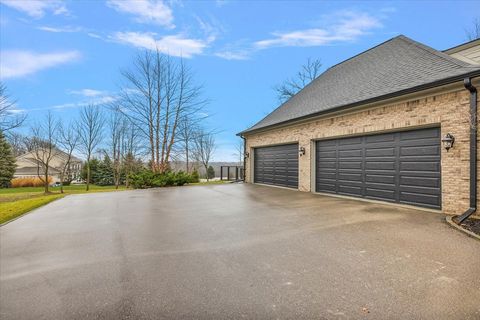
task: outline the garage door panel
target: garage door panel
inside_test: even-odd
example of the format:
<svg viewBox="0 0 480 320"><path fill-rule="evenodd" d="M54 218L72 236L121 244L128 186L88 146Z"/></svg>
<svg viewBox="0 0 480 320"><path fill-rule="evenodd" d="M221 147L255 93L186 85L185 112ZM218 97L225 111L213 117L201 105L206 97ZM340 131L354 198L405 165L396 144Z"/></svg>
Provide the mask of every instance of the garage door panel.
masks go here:
<svg viewBox="0 0 480 320"><path fill-rule="evenodd" d="M437 177L428 177L408 176L400 176L400 185L403 186L419 186L428 187L439 188L440 186L440 179Z"/></svg>
<svg viewBox="0 0 480 320"><path fill-rule="evenodd" d="M340 140L338 140L338 144L341 146L348 145L357 145L361 143L362 139L362 137L354 137L352 138L344 138Z"/></svg>
<svg viewBox="0 0 480 320"><path fill-rule="evenodd" d="M339 157L342 158L347 158L354 157L361 158L362 156L362 149L356 149L352 150L340 150L338 154Z"/></svg>
<svg viewBox="0 0 480 320"><path fill-rule="evenodd" d="M401 162L400 165L400 171L425 171L438 172L440 169L440 162L421 162L415 161L413 162Z"/></svg>
<svg viewBox="0 0 480 320"><path fill-rule="evenodd" d="M254 182L289 187L294 188L298 188L298 144L290 144L286 145L283 145L267 147L262 147L254 149Z"/></svg>
<svg viewBox="0 0 480 320"><path fill-rule="evenodd" d="M401 194L400 192L400 200L399 202L407 204L418 205L434 208L438 208L438 203L440 202L440 198L439 195L430 195L418 194L402 192Z"/></svg>
<svg viewBox="0 0 480 320"><path fill-rule="evenodd" d="M338 179L341 180L352 181L356 181L361 182L362 180L362 173L360 172L357 173L353 172L339 172L338 175Z"/></svg>
<svg viewBox="0 0 480 320"><path fill-rule="evenodd" d="M400 140L416 140L416 141L427 138L438 138L440 137L440 133L439 128L431 128L429 129L424 129L407 131L403 131L399 132Z"/></svg>
<svg viewBox="0 0 480 320"><path fill-rule="evenodd" d="M424 129L329 140L316 142L316 170L317 174L316 183L316 191L335 193L388 201L412 204L433 208L441 208L441 161L440 128L435 128Z"/></svg>
<svg viewBox="0 0 480 320"><path fill-rule="evenodd" d="M365 191L365 197L367 198L379 200L394 201L395 199L395 191L393 190L389 190L373 188L366 188Z"/></svg>
<svg viewBox="0 0 480 320"><path fill-rule="evenodd" d="M339 161L338 164L338 168L341 169L361 169L362 167L362 162L360 161Z"/></svg>
<svg viewBox="0 0 480 320"><path fill-rule="evenodd" d="M371 169L376 170L395 170L395 161L388 159L389 160L381 161L366 161L365 165L365 169L367 170Z"/></svg>
<svg viewBox="0 0 480 320"><path fill-rule="evenodd" d="M340 184L339 186L338 184L338 193L340 194L349 195L353 195L358 196L362 194L362 190L361 186L345 185Z"/></svg>
<svg viewBox="0 0 480 320"><path fill-rule="evenodd" d="M383 174L385 175L379 174L365 174L365 179L366 183L377 183L390 184L394 184L395 182L395 176L392 174Z"/></svg>
<svg viewBox="0 0 480 320"><path fill-rule="evenodd" d="M405 146L400 148L400 155L403 156L436 156L440 155L440 146L436 145L427 146L423 146L419 145L421 146Z"/></svg>
<svg viewBox="0 0 480 320"><path fill-rule="evenodd" d="M381 148L366 148L365 155L367 157L374 157L395 156L395 148L389 147L385 147Z"/></svg>

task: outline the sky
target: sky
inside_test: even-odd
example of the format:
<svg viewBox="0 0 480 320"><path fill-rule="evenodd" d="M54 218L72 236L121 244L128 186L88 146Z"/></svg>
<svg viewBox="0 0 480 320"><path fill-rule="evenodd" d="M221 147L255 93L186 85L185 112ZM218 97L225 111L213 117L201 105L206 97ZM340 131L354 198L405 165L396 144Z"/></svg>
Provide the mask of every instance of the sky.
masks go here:
<svg viewBox="0 0 480 320"><path fill-rule="evenodd" d="M194 73L196 84L203 86L203 97L209 101L205 112L209 115L205 125L217 131L217 148L214 161L236 161L235 148L239 139L235 134L254 124L280 104L273 87L295 74L308 59L321 59L322 71L369 48L401 34L439 50L443 50L467 41L466 31L480 15L480 1L407 1L403 2L389 1L364 2L358 1L224 1L90 0L0 0L0 80L7 86L9 94L16 100L16 111L29 114L23 130L50 110L63 120L77 116L80 108L89 103L107 103L113 101L122 84L121 70L129 68L137 51L155 48L174 57L183 57Z"/></svg>

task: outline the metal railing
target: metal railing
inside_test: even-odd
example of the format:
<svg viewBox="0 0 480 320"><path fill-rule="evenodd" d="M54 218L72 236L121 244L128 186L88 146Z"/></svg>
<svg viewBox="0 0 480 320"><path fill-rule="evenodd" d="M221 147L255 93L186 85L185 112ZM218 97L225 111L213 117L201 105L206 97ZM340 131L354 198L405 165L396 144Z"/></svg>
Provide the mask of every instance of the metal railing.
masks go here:
<svg viewBox="0 0 480 320"><path fill-rule="evenodd" d="M235 181L243 181L244 174L244 170L243 166L221 166L220 169L220 180ZM226 172L226 177L225 175Z"/></svg>

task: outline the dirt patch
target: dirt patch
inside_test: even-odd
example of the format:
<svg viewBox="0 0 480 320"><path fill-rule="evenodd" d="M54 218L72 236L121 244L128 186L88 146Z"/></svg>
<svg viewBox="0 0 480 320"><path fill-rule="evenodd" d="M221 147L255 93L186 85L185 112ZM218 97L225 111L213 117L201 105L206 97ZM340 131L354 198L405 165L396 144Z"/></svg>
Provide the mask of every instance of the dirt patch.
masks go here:
<svg viewBox="0 0 480 320"><path fill-rule="evenodd" d="M461 223L461 225L462 227L478 235L480 235L480 219L468 219Z"/></svg>

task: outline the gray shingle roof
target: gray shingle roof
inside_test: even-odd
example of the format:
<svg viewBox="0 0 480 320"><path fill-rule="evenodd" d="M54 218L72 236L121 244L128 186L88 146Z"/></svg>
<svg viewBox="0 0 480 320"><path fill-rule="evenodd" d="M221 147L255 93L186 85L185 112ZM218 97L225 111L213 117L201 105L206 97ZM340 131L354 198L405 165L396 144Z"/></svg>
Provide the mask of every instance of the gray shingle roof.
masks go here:
<svg viewBox="0 0 480 320"><path fill-rule="evenodd" d="M451 57L448 55L401 35L387 41L328 69L311 83L256 124L243 132L241 134L308 116L330 111L339 108L368 101L372 99L389 95L443 80L477 71L480 67L471 65Z"/></svg>

